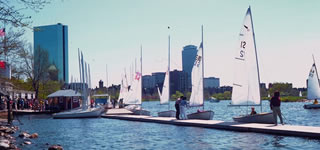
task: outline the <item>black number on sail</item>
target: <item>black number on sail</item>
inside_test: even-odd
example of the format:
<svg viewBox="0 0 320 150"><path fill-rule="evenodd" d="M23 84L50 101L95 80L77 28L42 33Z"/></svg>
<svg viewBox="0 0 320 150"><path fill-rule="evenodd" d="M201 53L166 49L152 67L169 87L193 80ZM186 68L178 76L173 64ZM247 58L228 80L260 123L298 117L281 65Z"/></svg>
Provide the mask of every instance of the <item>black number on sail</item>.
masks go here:
<svg viewBox="0 0 320 150"><path fill-rule="evenodd" d="M241 43L240 47L244 49L245 49L246 43L245 41L241 41Z"/></svg>
<svg viewBox="0 0 320 150"><path fill-rule="evenodd" d="M241 58L244 57L245 53L246 52L242 49L245 49L246 43L245 41L241 41L241 43L240 48L241 48L240 52L240 56Z"/></svg>

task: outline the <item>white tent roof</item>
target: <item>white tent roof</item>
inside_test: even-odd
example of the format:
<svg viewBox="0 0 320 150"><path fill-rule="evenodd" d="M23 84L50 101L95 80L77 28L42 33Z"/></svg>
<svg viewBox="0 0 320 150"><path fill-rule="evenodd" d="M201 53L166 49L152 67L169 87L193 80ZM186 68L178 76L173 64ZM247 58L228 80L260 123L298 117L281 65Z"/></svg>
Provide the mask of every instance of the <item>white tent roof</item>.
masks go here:
<svg viewBox="0 0 320 150"><path fill-rule="evenodd" d="M106 97L110 95L107 94L96 94L92 96L96 97Z"/></svg>
<svg viewBox="0 0 320 150"><path fill-rule="evenodd" d="M70 89L66 90L60 90L53 93L47 96L50 97L72 97L81 96L81 93L75 91Z"/></svg>

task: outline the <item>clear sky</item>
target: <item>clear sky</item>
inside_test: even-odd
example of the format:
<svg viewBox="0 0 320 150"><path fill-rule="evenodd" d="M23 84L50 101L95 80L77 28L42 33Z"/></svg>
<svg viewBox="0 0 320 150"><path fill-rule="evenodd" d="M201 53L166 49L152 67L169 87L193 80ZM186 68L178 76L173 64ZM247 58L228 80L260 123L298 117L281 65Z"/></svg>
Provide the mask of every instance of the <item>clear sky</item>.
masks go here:
<svg viewBox="0 0 320 150"><path fill-rule="evenodd" d="M220 77L220 85L233 85L233 62L234 54L238 45L238 36L247 9L251 4L259 62L261 82L290 82L295 87L305 87L307 77L313 61L312 54L316 55L316 65L320 66L320 0L315 0L184 0L55 0L38 13L28 12L32 16L33 26L39 26L60 23L68 25L69 33L69 74L79 79L77 49L82 50L85 58L91 67L92 86L97 86L100 79L106 82L106 63L108 66L109 84L119 84L125 67L129 74L130 67L140 55L140 44L143 48L143 75L155 72L164 72L167 64L168 35L171 34L171 69L181 69L181 53L183 46L191 44L199 46L201 39L201 25L204 25L204 46L205 76ZM26 38L33 43L33 33L29 30Z"/></svg>

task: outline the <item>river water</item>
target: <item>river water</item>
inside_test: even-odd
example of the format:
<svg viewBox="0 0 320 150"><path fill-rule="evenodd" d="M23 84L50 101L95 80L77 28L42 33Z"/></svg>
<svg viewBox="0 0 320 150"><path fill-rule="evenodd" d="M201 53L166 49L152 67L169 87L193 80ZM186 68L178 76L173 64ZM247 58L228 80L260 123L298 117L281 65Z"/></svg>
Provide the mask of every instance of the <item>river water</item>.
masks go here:
<svg viewBox="0 0 320 150"><path fill-rule="evenodd" d="M127 121L101 118L89 119L52 119L50 115L27 115L18 117L24 125L19 125L21 130L31 133L37 132L40 138L32 140L33 144L19 147L26 149L47 149L49 144L61 144L65 150L90 150L119 149L123 150L128 149L152 149L171 149L184 150L189 149L193 150L230 149L304 149L320 149L320 140L297 137L281 136L256 133L237 132L202 128L151 123ZM304 102L286 103L282 102L281 108L284 118L285 123L295 125L320 126L320 110L307 110L303 108ZM228 107L230 101L222 101L218 103L205 102L205 110L212 109L215 113L214 120L218 120L231 121L233 116L246 113L251 108L241 107ZM151 111L154 117L158 111L169 109L167 105L159 105L159 102L144 102L143 107ZM269 112L269 101L263 101L263 112ZM188 109L189 112L196 111L197 108ZM171 102L171 109L173 109L174 102ZM257 112L260 112L260 107L257 107Z"/></svg>

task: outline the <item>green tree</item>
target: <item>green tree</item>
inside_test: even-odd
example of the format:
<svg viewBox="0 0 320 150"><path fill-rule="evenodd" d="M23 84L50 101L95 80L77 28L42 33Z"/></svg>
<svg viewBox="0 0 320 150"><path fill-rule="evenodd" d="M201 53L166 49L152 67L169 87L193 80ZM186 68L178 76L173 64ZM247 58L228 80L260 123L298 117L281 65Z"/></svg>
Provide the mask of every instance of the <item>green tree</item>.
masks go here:
<svg viewBox="0 0 320 150"><path fill-rule="evenodd" d="M171 95L172 100L173 99L177 99L181 97L182 96L184 96L183 93L179 92L181 91L176 91L176 93Z"/></svg>
<svg viewBox="0 0 320 150"><path fill-rule="evenodd" d="M283 96L290 96L290 93L292 89L292 84L286 83L273 83L271 88L269 88L269 94L272 95L274 95L272 94L276 91L279 91L282 97Z"/></svg>

